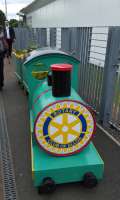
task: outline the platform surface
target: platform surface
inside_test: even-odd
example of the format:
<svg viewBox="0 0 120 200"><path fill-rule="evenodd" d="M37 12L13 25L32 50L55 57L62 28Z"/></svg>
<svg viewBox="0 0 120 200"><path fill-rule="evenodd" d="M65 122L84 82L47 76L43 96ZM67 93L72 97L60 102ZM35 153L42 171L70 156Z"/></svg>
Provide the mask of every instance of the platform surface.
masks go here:
<svg viewBox="0 0 120 200"><path fill-rule="evenodd" d="M33 186L31 172L30 147L30 141L29 132L30 134L29 125L29 116L27 102L27 98L17 83L13 71L13 66L7 64L5 68L6 74L5 87L2 93L3 98L4 102L6 116L9 135L12 153L15 175L16 183L19 200L74 200L72 199L79 200L119 200L120 198L120 154L120 148L99 129L97 129L97 133L94 139L94 143L98 151L103 159L105 163L105 170L104 177L97 187L91 190L83 188L79 183L59 185L55 193L50 195L38 195L37 191Z"/></svg>

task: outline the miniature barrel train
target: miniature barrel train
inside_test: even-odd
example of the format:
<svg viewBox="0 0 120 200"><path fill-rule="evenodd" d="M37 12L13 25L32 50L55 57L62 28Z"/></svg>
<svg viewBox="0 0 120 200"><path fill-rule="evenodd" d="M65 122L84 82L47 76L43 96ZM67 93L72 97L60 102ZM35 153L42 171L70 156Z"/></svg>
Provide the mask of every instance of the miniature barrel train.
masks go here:
<svg viewBox="0 0 120 200"><path fill-rule="evenodd" d="M88 106L86 105L78 94L79 78L79 67L80 61L73 57L61 51L50 49L39 49L32 52L26 59L24 63L14 55L14 60L16 60L16 75L19 81L24 87L28 94L31 134L31 152L32 174L34 186L39 188L39 192L53 192L58 184L74 182L82 182L87 187L91 188L97 185L98 180L102 179L104 170L104 164L96 149L91 141L91 139L95 133L96 125L94 117Z"/></svg>

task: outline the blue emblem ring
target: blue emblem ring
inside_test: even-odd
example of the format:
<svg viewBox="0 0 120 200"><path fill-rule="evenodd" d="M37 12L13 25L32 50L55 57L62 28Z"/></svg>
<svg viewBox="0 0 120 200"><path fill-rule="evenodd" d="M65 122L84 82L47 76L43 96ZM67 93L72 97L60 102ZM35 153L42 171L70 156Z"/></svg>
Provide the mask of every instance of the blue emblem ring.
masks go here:
<svg viewBox="0 0 120 200"><path fill-rule="evenodd" d="M47 143L55 147L60 148L68 148L73 146L77 144L84 138L86 130L87 130L87 124L85 119L84 116L77 111L73 109L69 108L64 108L66 109L60 109L50 114L52 115L48 117L45 122L43 128L43 135ZM78 137L73 141L67 144L61 144L57 143L51 139L48 132L48 128L50 123L52 119L61 114L65 114L63 113L70 113L70 114L78 116L79 120L80 119L82 126L82 132L81 132L79 137Z"/></svg>

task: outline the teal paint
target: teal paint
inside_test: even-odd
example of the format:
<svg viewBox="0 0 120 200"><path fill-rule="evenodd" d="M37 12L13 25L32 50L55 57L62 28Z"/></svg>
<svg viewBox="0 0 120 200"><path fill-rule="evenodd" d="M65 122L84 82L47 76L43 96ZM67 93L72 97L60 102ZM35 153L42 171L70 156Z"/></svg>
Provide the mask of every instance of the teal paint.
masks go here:
<svg viewBox="0 0 120 200"><path fill-rule="evenodd" d="M83 177L85 173L89 172L93 172L97 178L99 180L103 178L104 166L104 164L93 144L91 143L81 152L77 154L71 156L65 157L55 157L51 155L40 149L38 145L34 142L32 145L34 162L33 163L34 167L33 171L34 177L33 182L34 180L34 185L37 186L41 185L42 181L45 177L51 177L56 183L57 184L72 182L78 182L83 180Z"/></svg>
<svg viewBox="0 0 120 200"><path fill-rule="evenodd" d="M50 104L52 104L54 102L61 100L76 100L82 102L80 103L84 103L84 102L80 97L75 91L73 88L71 91L71 96L69 97L56 98L52 96L52 88L48 86L47 81L44 81L35 91L33 95L32 102L32 107L31 107L33 115L33 121L34 123L37 116L44 108Z"/></svg>
<svg viewBox="0 0 120 200"><path fill-rule="evenodd" d="M17 66L16 70L19 75L21 71L22 82L29 93L29 104L30 116L31 138L31 147L32 155L31 153L32 166L33 182L36 187L41 185L42 181L45 177L50 177L54 179L57 184L81 181L85 173L89 172L93 172L96 176L98 180L103 179L104 168L104 164L102 160L94 146L91 142L82 152L66 157L56 157L47 153L39 147L36 141L34 134L34 123L39 113L47 106L53 102L66 99L71 100L77 100L83 102L80 96L77 94L78 90L79 81L78 77L79 67L79 61L72 57L64 54L56 53L57 54L52 54L40 55L30 59L29 61L21 65L18 60L15 61ZM56 98L52 96L52 88L47 85L47 80L39 80L35 79L32 75L32 71L43 71L50 70L50 66L56 63L67 63L73 65L72 80L72 85L71 96L66 98ZM35 65L42 62L41 66Z"/></svg>
<svg viewBox="0 0 120 200"><path fill-rule="evenodd" d="M50 54L46 55L42 55L32 59L32 60L23 65L23 79L30 89L31 94L33 90L36 85L40 83L40 80L38 80L33 77L32 76L32 71L45 71L50 70L50 66L55 63L66 63L71 64L73 65L72 76L72 87L77 91L78 91L78 87L79 83L78 84L79 65L79 61L72 57L66 55L58 54ZM37 63L41 63L44 65L42 66L36 66Z"/></svg>
<svg viewBox="0 0 120 200"><path fill-rule="evenodd" d="M16 57L13 53L12 59L13 57L13 62L16 68L15 69L15 73L18 80L22 83L23 81L23 72L22 74L23 70L22 72L22 67L24 60L20 58L16 58Z"/></svg>

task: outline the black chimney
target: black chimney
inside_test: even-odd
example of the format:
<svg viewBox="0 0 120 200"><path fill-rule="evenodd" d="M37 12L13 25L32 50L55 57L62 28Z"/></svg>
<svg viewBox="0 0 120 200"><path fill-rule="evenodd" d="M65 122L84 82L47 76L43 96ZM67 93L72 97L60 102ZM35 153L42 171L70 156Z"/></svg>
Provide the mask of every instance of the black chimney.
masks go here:
<svg viewBox="0 0 120 200"><path fill-rule="evenodd" d="M55 97L66 97L71 95L71 75L72 65L68 64L53 64L52 66L51 64L52 74L52 95Z"/></svg>

